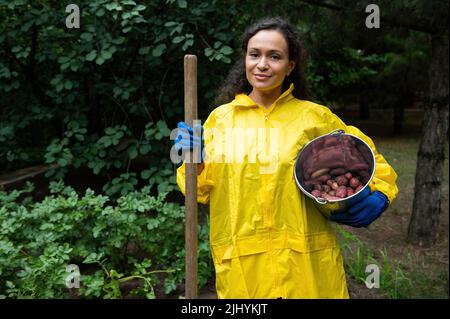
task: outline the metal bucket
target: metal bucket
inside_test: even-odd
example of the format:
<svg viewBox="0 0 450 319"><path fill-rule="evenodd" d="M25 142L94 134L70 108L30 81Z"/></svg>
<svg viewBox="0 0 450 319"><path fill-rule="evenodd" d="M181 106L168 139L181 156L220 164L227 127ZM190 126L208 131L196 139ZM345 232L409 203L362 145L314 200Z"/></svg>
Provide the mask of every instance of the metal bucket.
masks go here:
<svg viewBox="0 0 450 319"><path fill-rule="evenodd" d="M299 153L295 162L294 171L294 177L297 185L306 197L313 201L318 210L327 218L332 214L346 211L352 203L358 202L364 196L363 193L366 193L375 171L375 157L373 152L369 145L361 139L353 135L345 133L343 130L337 130L330 133L320 136L314 139L304 146ZM306 190L306 186L304 182L305 179L302 170L302 164L304 159L311 155L312 146L321 139L331 136L338 137L343 135L351 137L355 142L359 150L362 150L361 154L369 167L370 178L358 192L348 197L337 200L327 200L323 198L316 198Z"/></svg>

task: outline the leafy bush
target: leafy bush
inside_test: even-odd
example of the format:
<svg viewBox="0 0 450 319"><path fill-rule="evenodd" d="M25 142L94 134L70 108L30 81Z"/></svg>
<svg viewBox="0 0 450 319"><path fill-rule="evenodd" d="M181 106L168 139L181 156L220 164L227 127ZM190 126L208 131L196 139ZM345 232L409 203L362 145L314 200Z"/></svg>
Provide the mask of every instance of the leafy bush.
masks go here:
<svg viewBox="0 0 450 319"><path fill-rule="evenodd" d="M68 29L65 24L68 14L65 10L67 4L61 2L11 1L0 0L0 47L0 131L0 170L19 167L25 163L57 163L60 167L47 174L57 180L63 178L69 166L87 166L98 174L106 174L110 168L127 169L129 161L144 153L159 159L166 152L156 147L150 152L149 146L141 143L150 123L161 131L161 123L172 128L183 117L183 55L191 51L199 56L199 103L203 116L209 112L215 89L226 72L223 67L231 64L234 44L237 40L231 29L237 4L224 1L201 1L197 3L161 0L156 1L100 0L80 3L80 29ZM116 145L130 140L136 141L125 146L121 153L115 150ZM210 73L218 76L214 82L208 77Z"/></svg>
<svg viewBox="0 0 450 319"><path fill-rule="evenodd" d="M184 281L184 208L178 204L165 202L165 194L161 193L156 197L149 195L149 187L145 187L138 191L132 191L113 202L106 196L96 194L88 188L82 197L61 182L53 182L50 187L52 193L40 202L34 203L30 197L26 197L33 189L33 184L28 184L22 191L0 192L0 295L9 298L66 298L74 294L64 285L69 274L66 270L67 265L72 264L78 265L81 274L80 289L75 292L78 296L88 298L120 298L126 282L133 281L135 286L127 296L154 298L156 286L160 287L162 294L170 294ZM199 225L199 284L204 285L212 273L208 241L208 225Z"/></svg>

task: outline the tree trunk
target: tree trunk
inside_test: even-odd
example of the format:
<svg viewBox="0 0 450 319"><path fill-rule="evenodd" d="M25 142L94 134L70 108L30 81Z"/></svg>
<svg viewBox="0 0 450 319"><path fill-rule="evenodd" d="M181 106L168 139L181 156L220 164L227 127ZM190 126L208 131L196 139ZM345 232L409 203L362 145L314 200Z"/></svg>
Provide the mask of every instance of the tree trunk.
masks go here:
<svg viewBox="0 0 450 319"><path fill-rule="evenodd" d="M440 213L441 195L441 188L445 155L445 148L447 140L448 120L448 78L449 74L448 55L448 45L445 37L440 35L432 35L432 53L430 68L430 91L429 102L425 109L423 126L422 139L419 148L415 181L415 191L413 205L413 210L408 231L408 239L411 243L422 246L429 246L435 243L437 238Z"/></svg>

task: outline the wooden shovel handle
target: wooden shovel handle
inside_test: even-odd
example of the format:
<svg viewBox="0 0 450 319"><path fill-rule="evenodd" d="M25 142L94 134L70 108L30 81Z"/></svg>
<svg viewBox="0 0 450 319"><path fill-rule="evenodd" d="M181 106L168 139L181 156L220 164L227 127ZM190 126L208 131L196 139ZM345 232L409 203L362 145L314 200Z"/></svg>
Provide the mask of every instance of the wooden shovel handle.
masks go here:
<svg viewBox="0 0 450 319"><path fill-rule="evenodd" d="M185 203L186 213L185 235L186 271L185 294L186 299L193 299L197 298L197 279L198 267L197 258L198 240L197 227L198 223L197 190L197 164L192 161L193 154L189 152L185 156L186 167ZM193 122L197 117L197 57L194 55L185 55L184 60L184 81L185 103L185 121L189 126L193 127Z"/></svg>

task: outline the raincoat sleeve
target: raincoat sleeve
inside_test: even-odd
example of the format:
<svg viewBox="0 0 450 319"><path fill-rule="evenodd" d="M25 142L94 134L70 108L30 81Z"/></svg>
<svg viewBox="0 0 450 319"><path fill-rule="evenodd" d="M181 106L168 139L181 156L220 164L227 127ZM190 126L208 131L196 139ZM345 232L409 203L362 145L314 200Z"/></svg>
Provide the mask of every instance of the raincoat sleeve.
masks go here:
<svg viewBox="0 0 450 319"><path fill-rule="evenodd" d="M365 141L371 148L374 153L376 162L375 173L370 184L371 191L379 191L386 195L391 205L398 194L398 188L396 184L397 175L392 166L388 164L384 157L378 152L371 138L363 133L357 128L353 126L348 126L336 115L327 108L326 116L328 119L329 132L338 129L343 129L346 133L354 135Z"/></svg>
<svg viewBox="0 0 450 319"><path fill-rule="evenodd" d="M203 170L198 174L197 179L197 201L203 204L207 204L209 201L210 192L214 185L213 177L212 176L211 163L205 160ZM203 125L204 136L206 153L209 155L212 154L212 145L211 141L212 137L211 131L215 124L214 113L213 111ZM184 196L185 194L185 162L177 170L177 175L176 177L177 183Z"/></svg>

